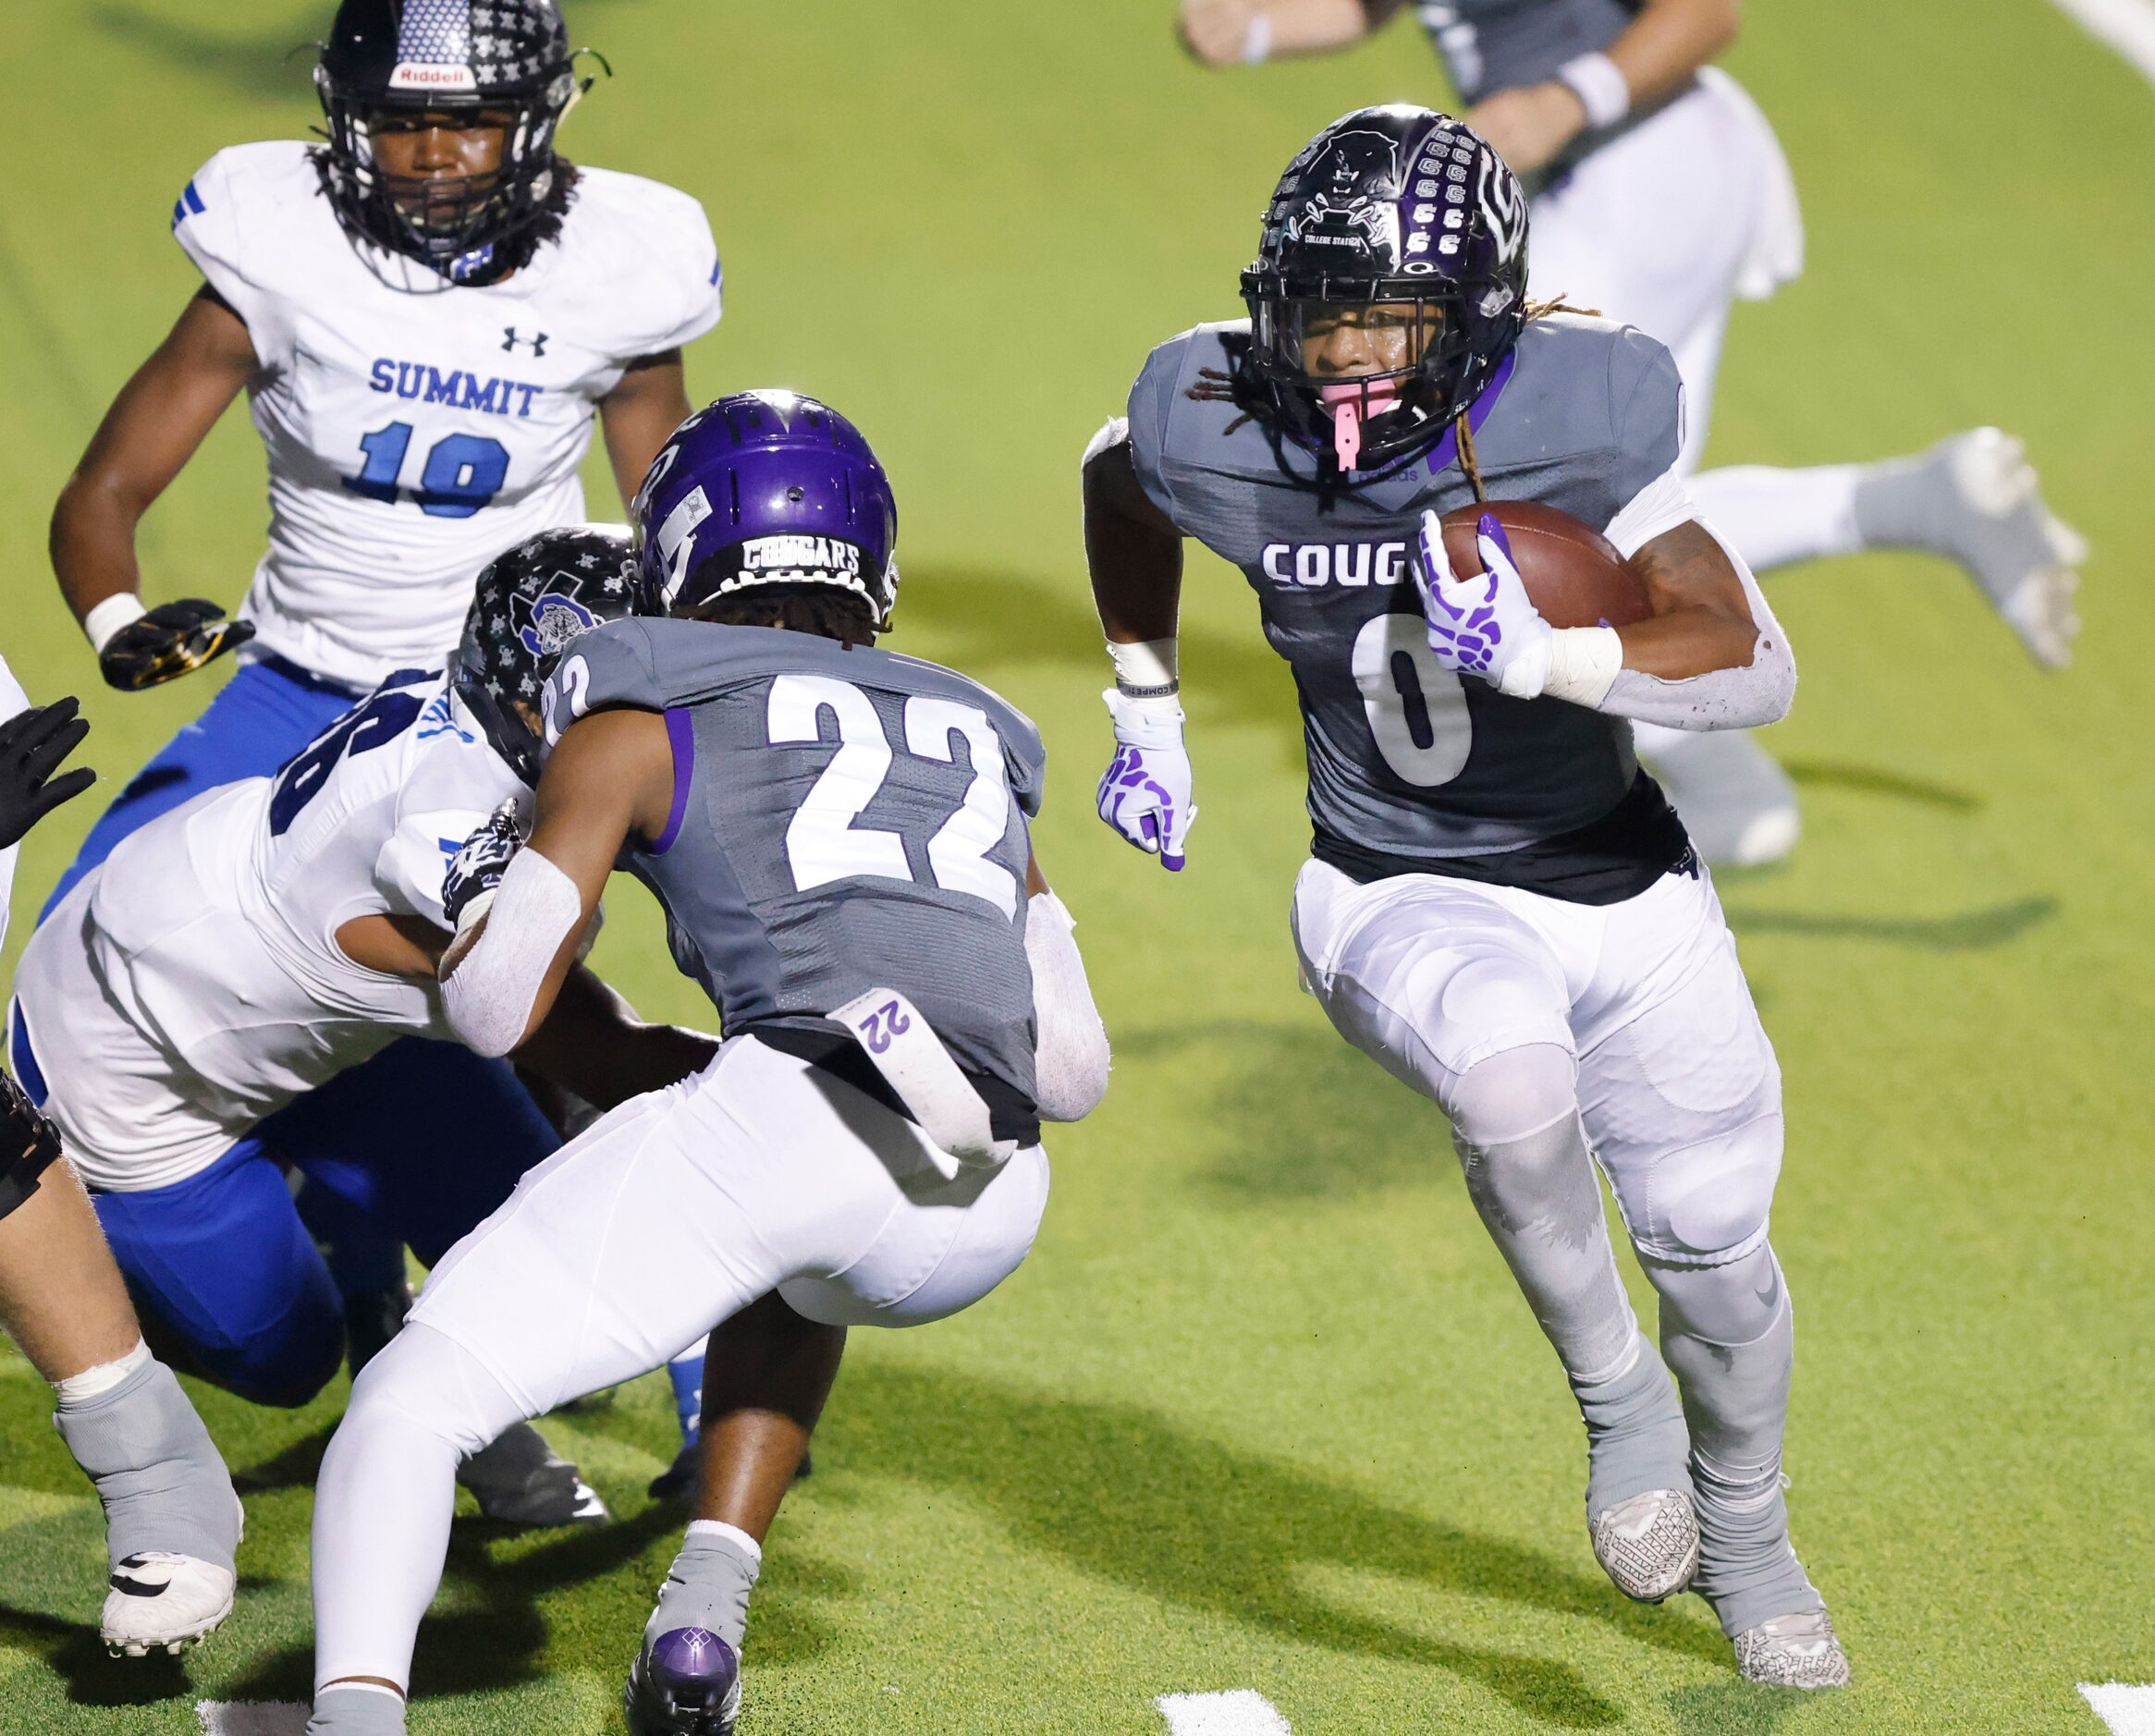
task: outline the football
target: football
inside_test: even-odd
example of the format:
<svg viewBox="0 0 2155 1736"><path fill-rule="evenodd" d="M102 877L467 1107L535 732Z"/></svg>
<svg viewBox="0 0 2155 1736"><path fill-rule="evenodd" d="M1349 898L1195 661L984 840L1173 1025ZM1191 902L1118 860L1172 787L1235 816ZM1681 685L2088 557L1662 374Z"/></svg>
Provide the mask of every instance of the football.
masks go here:
<svg viewBox="0 0 2155 1736"><path fill-rule="evenodd" d="M1621 626L1646 618L1652 612L1644 583L1606 538L1584 521L1553 507L1525 501L1492 501L1484 506L1465 506L1442 515L1445 546L1458 578L1478 575L1483 570L1476 544L1476 527L1482 512L1493 513L1504 530L1515 562L1532 601L1544 618L1556 627Z"/></svg>

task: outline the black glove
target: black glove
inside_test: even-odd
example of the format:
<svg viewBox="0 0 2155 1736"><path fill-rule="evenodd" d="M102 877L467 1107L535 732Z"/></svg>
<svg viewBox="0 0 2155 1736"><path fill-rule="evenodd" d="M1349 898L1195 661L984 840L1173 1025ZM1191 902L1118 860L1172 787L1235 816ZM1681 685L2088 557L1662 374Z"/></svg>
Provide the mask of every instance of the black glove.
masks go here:
<svg viewBox="0 0 2155 1736"><path fill-rule="evenodd" d="M187 674L255 637L252 624L230 618L221 605L202 599L185 599L158 605L113 634L100 653L100 666L107 684L123 691L141 691Z"/></svg>
<svg viewBox="0 0 2155 1736"><path fill-rule="evenodd" d="M57 1131L12 1076L0 1070L0 1217L4 1217L35 1192L40 1176L63 1154Z"/></svg>
<svg viewBox="0 0 2155 1736"><path fill-rule="evenodd" d="M24 711L0 724L0 850L17 844L46 813L80 793L95 781L95 773L87 767L78 767L55 779L50 776L88 734L89 725L78 715L79 701L71 695L45 707Z"/></svg>
<svg viewBox="0 0 2155 1736"><path fill-rule="evenodd" d="M506 800L466 840L447 866L443 887L444 912L451 929L460 929L465 912L480 898L491 899L511 861L523 845L516 802Z"/></svg>

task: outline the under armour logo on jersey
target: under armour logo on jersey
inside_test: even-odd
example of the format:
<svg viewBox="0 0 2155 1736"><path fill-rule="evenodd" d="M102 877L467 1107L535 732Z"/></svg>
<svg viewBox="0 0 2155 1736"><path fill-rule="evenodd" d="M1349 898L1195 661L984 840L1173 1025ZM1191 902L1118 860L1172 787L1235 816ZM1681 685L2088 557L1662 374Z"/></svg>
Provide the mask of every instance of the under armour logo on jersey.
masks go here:
<svg viewBox="0 0 2155 1736"><path fill-rule="evenodd" d="M535 337L525 337L519 335L517 328L513 326L505 327L505 340L501 348L504 352L513 353L520 344L529 345L535 359L544 357L546 344L550 335L541 331Z"/></svg>

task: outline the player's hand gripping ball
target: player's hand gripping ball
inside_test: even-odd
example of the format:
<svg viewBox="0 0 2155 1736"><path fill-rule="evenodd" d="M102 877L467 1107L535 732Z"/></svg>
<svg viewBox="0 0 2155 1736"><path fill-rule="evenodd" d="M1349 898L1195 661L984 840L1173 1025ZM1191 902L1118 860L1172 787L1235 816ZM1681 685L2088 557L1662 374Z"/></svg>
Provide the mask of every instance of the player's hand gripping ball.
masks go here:
<svg viewBox="0 0 2155 1736"><path fill-rule="evenodd" d="M174 679L247 642L256 635L252 624L229 617L220 605L202 599L185 599L158 605L116 632L100 652L100 669L109 686L124 691L140 691Z"/></svg>
<svg viewBox="0 0 2155 1736"><path fill-rule="evenodd" d="M1535 607L1515 563L1503 529L1493 513L1482 512L1477 524L1476 545L1483 572L1471 578L1458 578L1444 543L1444 525L1434 510L1425 512L1414 570L1431 648L1443 668L1477 676L1511 697L1532 698L1541 694L1549 673L1553 629Z"/></svg>
<svg viewBox="0 0 2155 1736"><path fill-rule="evenodd" d="M453 929L460 934L469 923L478 921L491 902L511 861L524 844L514 800L503 801L485 821L469 836L447 866L443 886L444 912Z"/></svg>
<svg viewBox="0 0 2155 1736"><path fill-rule="evenodd" d="M1097 788L1097 806L1101 818L1134 847L1159 857L1164 867L1173 873L1184 866L1187 837L1198 813L1193 798L1193 772L1182 738L1182 711L1173 697L1135 699L1111 688L1102 694L1114 719L1117 752Z"/></svg>

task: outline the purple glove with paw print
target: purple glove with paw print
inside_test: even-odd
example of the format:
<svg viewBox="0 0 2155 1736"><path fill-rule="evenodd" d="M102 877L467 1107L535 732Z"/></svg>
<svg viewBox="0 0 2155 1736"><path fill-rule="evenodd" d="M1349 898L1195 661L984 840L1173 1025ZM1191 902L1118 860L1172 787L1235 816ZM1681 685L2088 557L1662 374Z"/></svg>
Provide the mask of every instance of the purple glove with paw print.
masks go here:
<svg viewBox="0 0 2155 1736"><path fill-rule="evenodd" d="M1455 577L1444 545L1440 518L1434 510L1425 512L1414 570L1431 647L1442 667L1478 677L1511 697L1534 698L1542 692L1549 672L1554 630L1534 607L1514 563L1503 530L1493 513L1482 513L1477 527L1477 546L1484 572L1464 580Z"/></svg>
<svg viewBox="0 0 2155 1736"><path fill-rule="evenodd" d="M1182 740L1182 711L1174 697L1133 698L1111 688L1103 694L1114 721L1118 750L1098 788L1097 802L1100 817L1136 848L1159 856L1164 868L1179 872L1184 864L1186 837L1196 816L1191 765Z"/></svg>

